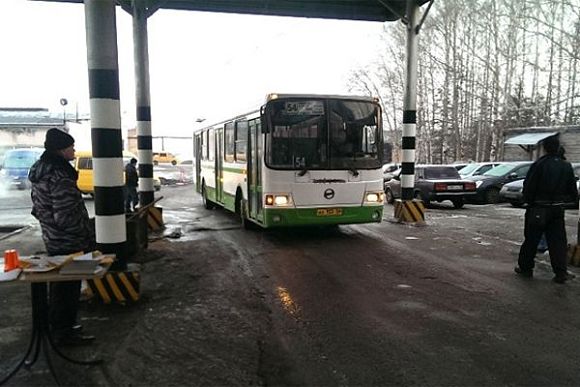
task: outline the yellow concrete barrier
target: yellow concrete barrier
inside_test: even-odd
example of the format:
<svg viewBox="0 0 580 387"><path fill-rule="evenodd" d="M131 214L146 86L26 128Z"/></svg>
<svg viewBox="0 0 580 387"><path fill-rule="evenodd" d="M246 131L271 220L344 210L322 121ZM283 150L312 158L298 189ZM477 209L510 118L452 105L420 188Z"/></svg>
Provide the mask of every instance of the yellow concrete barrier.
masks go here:
<svg viewBox="0 0 580 387"><path fill-rule="evenodd" d="M569 264L576 267L580 266L580 245L576 244L573 244L568 246L568 260Z"/></svg>
<svg viewBox="0 0 580 387"><path fill-rule="evenodd" d="M422 201L418 199L414 199L411 201L404 201L400 199L396 199L394 203L394 215L396 219L400 222L421 223L422 225L425 221L425 209L424 205Z"/></svg>
<svg viewBox="0 0 580 387"><path fill-rule="evenodd" d="M124 304L137 302L140 297L140 269L139 265L129 264L126 271L109 272L104 277L95 279L87 280L87 286L83 292L84 299L97 299L106 304L110 304L114 302Z"/></svg>
<svg viewBox="0 0 580 387"><path fill-rule="evenodd" d="M164 227L162 208L160 207L151 206L146 210L148 211L147 216L147 221L148 227L150 231L157 231L163 229Z"/></svg>

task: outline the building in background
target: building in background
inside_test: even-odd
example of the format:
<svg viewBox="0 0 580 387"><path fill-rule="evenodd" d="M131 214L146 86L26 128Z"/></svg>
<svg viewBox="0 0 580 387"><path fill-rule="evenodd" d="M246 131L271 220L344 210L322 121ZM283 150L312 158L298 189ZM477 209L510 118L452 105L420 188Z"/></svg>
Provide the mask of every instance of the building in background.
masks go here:
<svg viewBox="0 0 580 387"><path fill-rule="evenodd" d="M580 162L580 125L573 125L571 126L559 126L518 128L506 129L503 134L503 156L500 160L507 161L520 161L537 160L542 154L542 141L550 136L559 135L560 142L566 151L565 156L569 162Z"/></svg>
<svg viewBox="0 0 580 387"><path fill-rule="evenodd" d="M7 149L13 149L19 147L43 147L46 131L53 127L67 130L63 117L63 113L58 114L49 112L47 108L4 108L0 107L0 161Z"/></svg>
<svg viewBox="0 0 580 387"><path fill-rule="evenodd" d="M157 136L152 136L152 152L169 152L177 156L179 161L188 160L192 159L193 151L193 141L192 137L184 136L161 135ZM126 145L124 149L136 155L138 154L138 145L136 128L131 128L127 130Z"/></svg>

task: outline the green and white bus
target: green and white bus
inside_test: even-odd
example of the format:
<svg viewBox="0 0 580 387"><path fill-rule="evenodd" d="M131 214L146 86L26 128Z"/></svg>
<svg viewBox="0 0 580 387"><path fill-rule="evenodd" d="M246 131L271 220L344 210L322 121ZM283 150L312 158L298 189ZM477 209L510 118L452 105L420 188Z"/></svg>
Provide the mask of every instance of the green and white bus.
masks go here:
<svg viewBox="0 0 580 387"><path fill-rule="evenodd" d="M202 196L205 207L209 209L217 205L236 213L245 227L258 226L265 228L313 225L331 225L378 222L382 220L384 199L382 170L383 148L381 109L377 99L371 97L285 94L269 94L264 105L254 111L194 131L194 169L196 189Z"/></svg>

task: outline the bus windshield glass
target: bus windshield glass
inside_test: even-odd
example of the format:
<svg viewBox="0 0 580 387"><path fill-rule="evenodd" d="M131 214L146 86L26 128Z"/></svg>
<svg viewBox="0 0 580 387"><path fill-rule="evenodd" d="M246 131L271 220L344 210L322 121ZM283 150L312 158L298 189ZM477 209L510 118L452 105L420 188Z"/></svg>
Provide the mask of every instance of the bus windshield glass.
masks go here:
<svg viewBox="0 0 580 387"><path fill-rule="evenodd" d="M381 166L382 139L379 124L380 110L377 104L367 101L332 99L295 99L286 99L269 102L266 161L271 168L285 169L373 169Z"/></svg>

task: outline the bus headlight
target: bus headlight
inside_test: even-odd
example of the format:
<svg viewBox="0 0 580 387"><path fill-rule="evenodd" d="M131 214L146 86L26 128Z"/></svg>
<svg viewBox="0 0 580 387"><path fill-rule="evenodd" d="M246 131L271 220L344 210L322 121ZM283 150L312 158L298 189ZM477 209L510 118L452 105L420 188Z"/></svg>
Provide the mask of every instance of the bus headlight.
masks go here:
<svg viewBox="0 0 580 387"><path fill-rule="evenodd" d="M384 192L380 191L382 192L366 192L365 195L365 201L364 199L365 204L376 204L383 203L384 201Z"/></svg>
<svg viewBox="0 0 580 387"><path fill-rule="evenodd" d="M292 198L290 194L267 194L269 195L265 195L265 201L264 201L266 206L281 207L287 207L292 205Z"/></svg>

